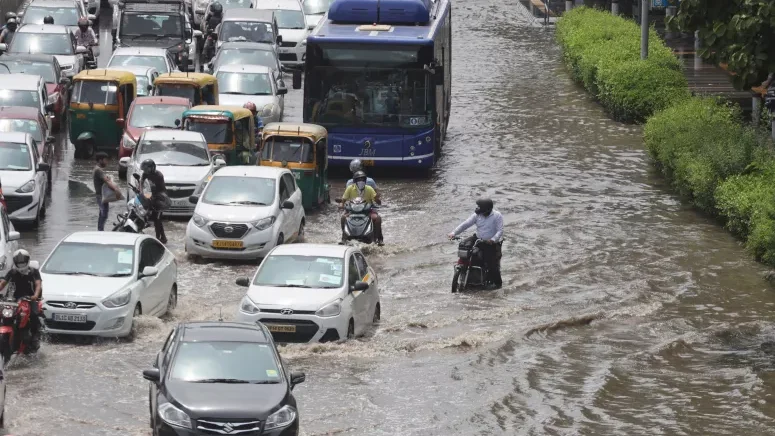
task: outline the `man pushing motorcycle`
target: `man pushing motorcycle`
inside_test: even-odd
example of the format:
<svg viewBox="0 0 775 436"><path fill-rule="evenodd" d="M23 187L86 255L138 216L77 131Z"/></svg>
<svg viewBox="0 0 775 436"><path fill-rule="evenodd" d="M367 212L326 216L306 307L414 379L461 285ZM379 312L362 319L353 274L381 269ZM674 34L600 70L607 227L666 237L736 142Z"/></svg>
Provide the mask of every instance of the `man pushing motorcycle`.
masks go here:
<svg viewBox="0 0 775 436"><path fill-rule="evenodd" d="M343 209L346 202L359 197L366 203L378 204L378 197L376 192L372 187L367 185L367 175L362 171L358 171L353 175L354 184L349 185L345 190L340 207ZM381 218L373 207L370 212L370 217L374 227L374 232L379 246L384 245L381 224ZM341 216L342 238L342 242L346 241L346 235L344 229L348 213L346 212Z"/></svg>
<svg viewBox="0 0 775 436"><path fill-rule="evenodd" d="M31 330L32 342L29 347L33 352L39 348L40 328L40 315L37 302L40 298L42 293L42 280L39 270L30 267L30 255L25 249L19 249L14 252L13 257L13 267L0 282L0 293L4 290L9 283L14 283L13 299L17 301L28 296L33 301L30 305L31 315Z"/></svg>
<svg viewBox="0 0 775 436"><path fill-rule="evenodd" d="M484 242L480 245L482 260L486 263L489 276L490 288L496 289L502 287L502 280L500 272L500 267L501 249L503 233L503 218L500 212L494 209L494 202L490 199L479 199L476 203L477 207L472 215L457 227L448 236L451 240L470 227L476 224L476 233L463 242L471 244L479 238Z"/></svg>

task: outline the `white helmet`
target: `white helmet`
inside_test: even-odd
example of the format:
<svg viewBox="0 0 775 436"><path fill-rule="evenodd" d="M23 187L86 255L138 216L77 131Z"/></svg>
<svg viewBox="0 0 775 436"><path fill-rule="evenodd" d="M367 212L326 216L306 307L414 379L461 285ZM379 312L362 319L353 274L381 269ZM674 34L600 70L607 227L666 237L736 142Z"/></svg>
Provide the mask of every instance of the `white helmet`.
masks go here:
<svg viewBox="0 0 775 436"><path fill-rule="evenodd" d="M354 173L360 170L362 170L362 163L360 159L356 159L352 160L349 166L350 169L352 173Z"/></svg>
<svg viewBox="0 0 775 436"><path fill-rule="evenodd" d="M30 270L29 264L30 260L30 255L27 250L19 249L14 252L13 257L14 268L19 272L23 274L28 274Z"/></svg>

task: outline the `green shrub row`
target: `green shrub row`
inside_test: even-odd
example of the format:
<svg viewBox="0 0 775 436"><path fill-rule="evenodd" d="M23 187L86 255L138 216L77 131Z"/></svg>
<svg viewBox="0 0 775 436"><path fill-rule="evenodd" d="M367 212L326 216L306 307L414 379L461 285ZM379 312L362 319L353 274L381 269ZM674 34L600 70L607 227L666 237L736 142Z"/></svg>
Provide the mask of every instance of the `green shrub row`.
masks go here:
<svg viewBox="0 0 775 436"><path fill-rule="evenodd" d="M690 97L686 80L681 71L680 62L652 29L650 34L649 55L647 60L640 60L640 29L634 22L596 9L580 7L564 14L557 24L556 37L563 51L563 56L574 80L580 83L598 100L614 119L627 122L644 122L651 114Z"/></svg>

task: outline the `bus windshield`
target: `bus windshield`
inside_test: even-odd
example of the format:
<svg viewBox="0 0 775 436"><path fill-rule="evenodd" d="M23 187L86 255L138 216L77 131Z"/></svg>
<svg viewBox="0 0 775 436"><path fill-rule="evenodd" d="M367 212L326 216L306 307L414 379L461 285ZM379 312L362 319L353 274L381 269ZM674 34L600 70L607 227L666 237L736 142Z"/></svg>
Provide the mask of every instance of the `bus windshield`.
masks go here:
<svg viewBox="0 0 775 436"><path fill-rule="evenodd" d="M432 57L432 48L416 46L390 46L376 45L370 46L342 44L311 45L307 61L310 66L306 82L305 121L327 126L392 127L418 128L432 126L434 96L432 83L433 77L424 70L422 59L426 48L431 52L426 57Z"/></svg>

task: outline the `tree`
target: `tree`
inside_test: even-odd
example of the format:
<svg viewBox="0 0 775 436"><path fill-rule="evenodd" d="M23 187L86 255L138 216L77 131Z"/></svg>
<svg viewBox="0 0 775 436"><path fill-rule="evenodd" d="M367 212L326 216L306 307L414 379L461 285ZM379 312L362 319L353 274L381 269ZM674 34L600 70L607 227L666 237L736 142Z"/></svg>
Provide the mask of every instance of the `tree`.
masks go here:
<svg viewBox="0 0 775 436"><path fill-rule="evenodd" d="M687 32L699 31L699 37L702 44L700 56L715 63L726 63L730 72L734 73L733 82L738 89L749 89L760 85L771 71L775 73L775 1L769 0L682 0L677 15L671 19L668 24L672 29Z"/></svg>

